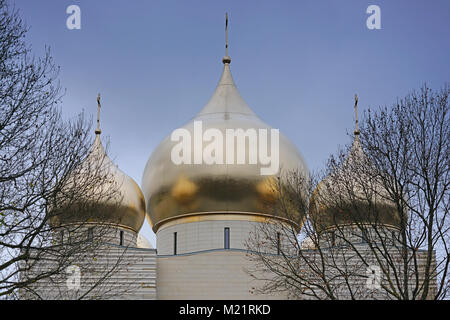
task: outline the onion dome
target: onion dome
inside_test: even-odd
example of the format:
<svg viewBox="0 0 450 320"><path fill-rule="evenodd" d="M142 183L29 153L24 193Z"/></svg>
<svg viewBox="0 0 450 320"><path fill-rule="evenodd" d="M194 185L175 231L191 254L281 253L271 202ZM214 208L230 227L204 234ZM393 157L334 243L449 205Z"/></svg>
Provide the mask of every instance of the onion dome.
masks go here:
<svg viewBox="0 0 450 320"><path fill-rule="evenodd" d="M138 234L137 241L137 248L148 249L153 249L153 247L148 239L141 234Z"/></svg>
<svg viewBox="0 0 450 320"><path fill-rule="evenodd" d="M315 228L318 232L340 226L356 224L379 225L394 227L399 229L401 220L394 202L390 200L390 196L376 174L372 174L377 170L364 152L359 139L360 132L358 128L357 111L357 97L355 94L355 104L356 126L354 133L355 137L349 153L339 168L319 182L310 200L310 216Z"/></svg>
<svg viewBox="0 0 450 320"><path fill-rule="evenodd" d="M246 160L244 164L224 162L218 162L195 164L195 152L200 151L195 133L201 125L202 132L212 129L220 132L225 141L227 129L255 130L266 129L268 145L266 155L271 151L271 127L262 121L250 108L241 96L232 77L230 69L231 58L226 54L223 60L223 71L218 84L211 98L200 112L190 121L181 128L193 138L190 144L193 155L191 164L175 164L171 157L174 146L178 143L171 140L171 136L166 137L153 152L146 165L142 180L142 184L147 206L147 217L155 232L165 222L175 218L203 215L216 213L225 214L245 214L274 216L278 215L268 203L277 201L277 195L273 187L273 181L282 171L297 170L308 176L307 166L302 156L294 145L283 135L279 134L279 171L262 175L260 169L269 167L258 162L250 165L249 157L250 151L250 139L246 139L245 148ZM223 156L224 160L227 152L224 141L221 150L225 150ZM238 153L236 145L234 145L234 156ZM207 146L209 142L203 142L203 147Z"/></svg>
<svg viewBox="0 0 450 320"><path fill-rule="evenodd" d="M314 249L316 248L316 244L315 244L313 239L311 237L307 237L302 241L300 243L300 248L304 250L309 250Z"/></svg>
<svg viewBox="0 0 450 320"><path fill-rule="evenodd" d="M53 216L50 221L52 225L62 225L86 223L113 225L129 229L135 232L139 232L145 218L145 200L142 191L134 180L119 169L107 155L100 139L99 117L100 109L100 94L97 99L98 103L98 111L96 135L95 140L88 155L76 170L69 175L68 182L62 190L68 190L76 192L76 185L83 185L80 191L86 194L76 195L74 200L62 199L62 213Z"/></svg>

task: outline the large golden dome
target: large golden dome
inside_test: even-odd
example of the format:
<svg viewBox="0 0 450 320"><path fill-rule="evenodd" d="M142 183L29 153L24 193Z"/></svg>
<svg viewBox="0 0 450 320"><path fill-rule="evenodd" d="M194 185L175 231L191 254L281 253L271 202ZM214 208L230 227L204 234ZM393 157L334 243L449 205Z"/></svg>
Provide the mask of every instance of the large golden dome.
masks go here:
<svg viewBox="0 0 450 320"><path fill-rule="evenodd" d="M265 216L272 216L277 215L267 205L267 201L276 201L276 196L272 188L275 175L261 175L261 163L255 164L227 164L174 164L171 159L171 151L176 144L168 135L153 152L146 165L142 180L142 186L146 200L147 208L147 217L155 232L161 224L178 217L217 213L224 214L245 214ZM194 118L182 127L194 135L194 122L201 121L203 132L210 128L215 128L221 131L225 138L226 129L267 129L269 137L271 127L262 121L248 106L239 93L233 80L230 69L230 58L226 56L223 60L224 64L222 75L214 93L207 104ZM279 134L279 167L283 172L289 170L299 170L308 176L308 170L306 164L298 150L287 138ZM247 160L249 155L249 143L245 143ZM191 148L194 152L194 143ZM270 150L270 138L269 143L268 150Z"/></svg>

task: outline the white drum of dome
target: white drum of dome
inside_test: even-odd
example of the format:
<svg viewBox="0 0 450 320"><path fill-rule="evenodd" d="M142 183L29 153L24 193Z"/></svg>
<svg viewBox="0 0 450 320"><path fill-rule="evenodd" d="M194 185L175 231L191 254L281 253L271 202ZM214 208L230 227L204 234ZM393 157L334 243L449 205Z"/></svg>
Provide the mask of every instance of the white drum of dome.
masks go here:
<svg viewBox="0 0 450 320"><path fill-rule="evenodd" d="M203 128L202 121L194 121L193 140L190 130L183 128L179 128L173 131L171 135L171 141L179 143L174 145L171 151L171 160L176 165L187 164L206 165L221 164L245 164L267 166L260 168L260 175L274 175L278 173L279 169L279 129L270 129L270 154L268 154L268 129L261 129L249 128L246 130L239 128L225 130L225 144L222 130L215 128L209 128L203 132ZM248 154L248 163L246 163L246 144L247 138L249 143ZM225 145L225 156L224 153L224 143ZM207 143L204 147L203 142Z"/></svg>

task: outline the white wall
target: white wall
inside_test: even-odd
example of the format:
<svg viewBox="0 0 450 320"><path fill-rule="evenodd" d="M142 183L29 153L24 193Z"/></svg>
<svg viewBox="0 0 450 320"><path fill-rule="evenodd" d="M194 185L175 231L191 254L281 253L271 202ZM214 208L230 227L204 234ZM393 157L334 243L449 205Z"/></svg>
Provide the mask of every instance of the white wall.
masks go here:
<svg viewBox="0 0 450 320"><path fill-rule="evenodd" d="M172 255L174 250L174 232L177 232L177 254L189 253L207 250L224 248L224 227L230 228L230 248L241 249L246 249L245 242L251 235L250 233L257 229L261 222L242 221L232 220L220 220L218 221L204 221L184 223L170 226L165 228L161 227L157 233L157 249L158 255Z"/></svg>
<svg viewBox="0 0 450 320"><path fill-rule="evenodd" d="M257 295L252 293L252 288L260 286L260 282L252 279L245 271L250 263L246 256L245 252L233 250L218 250L214 251L165 257L158 257L157 270L157 299L203 299L207 300L216 299L286 299L286 294L272 295Z"/></svg>

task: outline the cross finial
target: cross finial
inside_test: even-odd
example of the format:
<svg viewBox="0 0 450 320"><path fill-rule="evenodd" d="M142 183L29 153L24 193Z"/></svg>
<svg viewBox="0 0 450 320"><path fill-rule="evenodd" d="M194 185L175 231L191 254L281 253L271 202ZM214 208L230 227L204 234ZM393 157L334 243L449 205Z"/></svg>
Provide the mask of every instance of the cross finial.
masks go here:
<svg viewBox="0 0 450 320"><path fill-rule="evenodd" d="M226 40L225 49L225 56L228 56L228 13L226 13L226 17L225 30L225 42Z"/></svg>
<svg viewBox="0 0 450 320"><path fill-rule="evenodd" d="M226 13L225 30L225 55L222 60L224 64L228 63L228 65L231 61L231 59L228 55L228 13Z"/></svg>
<svg viewBox="0 0 450 320"><path fill-rule="evenodd" d="M95 130L95 134L101 134L100 125L100 111L101 107L100 98L100 93L98 93L97 100L97 106L98 104L97 111L97 129Z"/></svg>
<svg viewBox="0 0 450 320"><path fill-rule="evenodd" d="M354 133L355 135L359 135L360 133L358 125L358 114L357 110L358 98L357 94L355 94L355 103L354 107L355 111L355 129Z"/></svg>

